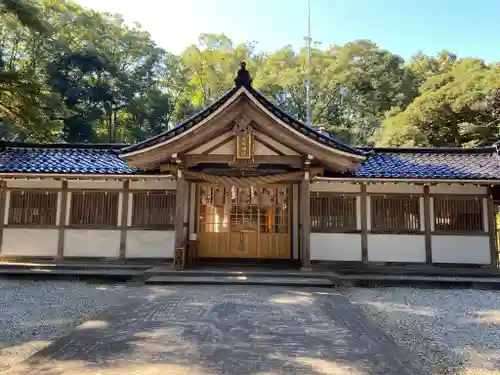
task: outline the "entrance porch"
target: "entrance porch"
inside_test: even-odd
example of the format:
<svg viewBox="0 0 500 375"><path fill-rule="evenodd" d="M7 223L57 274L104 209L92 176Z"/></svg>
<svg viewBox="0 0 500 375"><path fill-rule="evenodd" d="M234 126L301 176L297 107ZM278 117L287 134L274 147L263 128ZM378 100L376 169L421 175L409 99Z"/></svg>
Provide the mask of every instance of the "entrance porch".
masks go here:
<svg viewBox="0 0 500 375"><path fill-rule="evenodd" d="M176 206L176 212L174 264L178 268L189 267L200 261L205 263L274 264L299 265L310 269L310 232L309 220L302 220L310 206L309 191L309 181L304 179L306 173L274 175L275 179L285 178L289 179L278 183L259 183L259 178L236 178L228 177L227 183L209 183L205 181L195 181L186 179L178 183L177 198L184 203ZM303 178L294 180L298 175Z"/></svg>

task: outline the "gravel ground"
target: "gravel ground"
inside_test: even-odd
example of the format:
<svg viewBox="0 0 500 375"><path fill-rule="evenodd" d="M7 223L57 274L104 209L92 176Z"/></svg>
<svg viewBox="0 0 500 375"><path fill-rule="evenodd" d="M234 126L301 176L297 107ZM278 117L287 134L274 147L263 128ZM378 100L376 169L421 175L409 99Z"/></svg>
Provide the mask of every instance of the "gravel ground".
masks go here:
<svg viewBox="0 0 500 375"><path fill-rule="evenodd" d="M436 290L405 288L347 288L341 291L400 344L408 348L423 359L429 372L438 375L500 375L500 291L460 290L445 289ZM22 361L51 343L55 339L65 336L76 326L114 305L119 305L127 298L150 298L157 294L164 294L159 287L135 287L124 285L94 285L72 281L0 280L0 372Z"/></svg>
<svg viewBox="0 0 500 375"><path fill-rule="evenodd" d="M500 291L495 291L440 289L435 290L407 288L400 288L346 288L342 292L356 304L398 343L421 357L426 364L427 370L433 374L474 375L500 375Z"/></svg>
<svg viewBox="0 0 500 375"><path fill-rule="evenodd" d="M19 280L0 280L0 373L6 370L12 365L22 361L46 346L52 341L69 333L74 327L111 306L119 303L125 298L131 297L142 289L128 287L124 285L93 285L71 281L41 281Z"/></svg>

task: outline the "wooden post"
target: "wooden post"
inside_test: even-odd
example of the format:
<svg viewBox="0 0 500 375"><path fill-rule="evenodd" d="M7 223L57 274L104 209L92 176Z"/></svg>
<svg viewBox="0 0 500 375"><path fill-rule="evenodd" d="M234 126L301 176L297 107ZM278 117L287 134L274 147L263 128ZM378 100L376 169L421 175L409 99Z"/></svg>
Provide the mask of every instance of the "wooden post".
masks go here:
<svg viewBox="0 0 500 375"><path fill-rule="evenodd" d="M426 184L423 191L424 195L424 220L425 220L424 224L425 244L426 260L426 264L432 265L432 259L432 239L431 220L435 220L434 219L431 214L431 208L430 187Z"/></svg>
<svg viewBox="0 0 500 375"><path fill-rule="evenodd" d="M122 197L121 221L120 234L120 250L119 257L122 261L126 259L126 245L128 222L129 199L130 185L130 180L125 180L123 184Z"/></svg>
<svg viewBox="0 0 500 375"><path fill-rule="evenodd" d="M0 181L0 255L2 251L2 241L3 235L4 219L5 214L6 198L6 182L4 181Z"/></svg>
<svg viewBox="0 0 500 375"><path fill-rule="evenodd" d="M301 252L302 270L311 270L310 249L310 234L311 230L310 217L310 174L306 170L304 178L301 182L300 188L301 200L300 198L301 206L301 224L302 222L301 231Z"/></svg>
<svg viewBox="0 0 500 375"><path fill-rule="evenodd" d="M184 196L186 193L185 188L186 186L182 171L179 167L177 174L177 187L176 191L175 228L175 247L176 249L184 246L183 236L184 228Z"/></svg>
<svg viewBox="0 0 500 375"><path fill-rule="evenodd" d="M361 184L360 189L361 205L360 209L361 223L361 243L362 263L364 264L368 262L368 220L371 220L368 216L367 201L367 188L365 184Z"/></svg>
<svg viewBox="0 0 500 375"><path fill-rule="evenodd" d="M497 240L497 228L495 206L492 195L487 198L488 216L489 221L488 225L489 237L490 242L491 266L493 268L498 268L499 263L499 259Z"/></svg>
<svg viewBox="0 0 500 375"><path fill-rule="evenodd" d="M68 180L63 180L62 183L60 210L57 214L59 215L59 222L58 229L59 231L58 236L58 240L57 259L62 259L64 256L65 231L66 223L66 218L68 198Z"/></svg>

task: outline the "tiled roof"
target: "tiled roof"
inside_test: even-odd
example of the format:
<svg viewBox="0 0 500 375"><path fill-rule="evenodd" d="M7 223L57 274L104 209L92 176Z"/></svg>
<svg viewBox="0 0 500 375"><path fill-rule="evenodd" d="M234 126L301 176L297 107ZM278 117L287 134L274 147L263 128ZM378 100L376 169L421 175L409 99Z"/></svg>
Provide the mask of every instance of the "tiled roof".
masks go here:
<svg viewBox="0 0 500 375"><path fill-rule="evenodd" d="M495 148L456 149L383 149L379 148L362 150L370 155L351 176L362 178L440 179L477 180L500 179L500 159L496 153ZM135 170L127 166L117 153L121 145L47 145L0 143L0 173L31 173L92 174L135 174Z"/></svg>
<svg viewBox="0 0 500 375"><path fill-rule="evenodd" d="M135 170L127 167L126 163L118 156L116 150L117 146L103 145L44 145L22 144L4 144L4 146L0 145L0 173L54 173L69 174L73 173L78 174L134 174Z"/></svg>
<svg viewBox="0 0 500 375"><path fill-rule="evenodd" d="M472 179L477 180L500 179L500 159L494 147L487 148L459 149L372 149L373 155L369 156L353 174L356 177L370 178L441 179Z"/></svg>
<svg viewBox="0 0 500 375"><path fill-rule="evenodd" d="M351 147L311 128L284 112L277 107L256 90L250 87L246 87L249 93L273 114L281 120L296 130L318 142L339 150L358 155L364 155L364 151ZM162 133L156 136L139 143L124 148L121 152L125 153L134 151L161 143L188 130L203 120L227 102L238 90L236 87L228 92L211 105L206 108L194 116L190 118L175 128Z"/></svg>
<svg viewBox="0 0 500 375"><path fill-rule="evenodd" d="M145 148L161 143L182 133L193 127L214 112L224 104L237 90L236 87L228 92L211 105L206 108L185 121L176 127L159 134L146 140L126 147L121 150L122 153L126 153Z"/></svg>
<svg viewBox="0 0 500 375"><path fill-rule="evenodd" d="M365 153L363 150L357 149L343 143L331 137L327 134L320 132L313 128L307 126L301 122L280 109L267 99L258 91L250 87L251 88L247 88L254 97L265 107L272 113L281 120L296 130L318 142L339 150L358 155L364 155Z"/></svg>

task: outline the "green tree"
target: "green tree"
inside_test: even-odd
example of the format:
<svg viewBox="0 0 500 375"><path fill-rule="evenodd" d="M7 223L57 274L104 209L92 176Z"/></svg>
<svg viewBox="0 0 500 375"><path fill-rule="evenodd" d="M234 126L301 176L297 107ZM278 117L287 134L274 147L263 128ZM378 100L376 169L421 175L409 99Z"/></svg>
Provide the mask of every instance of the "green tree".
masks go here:
<svg viewBox="0 0 500 375"><path fill-rule="evenodd" d="M430 75L423 83L420 88L421 94L404 110L389 117L384 121L382 130L377 136L377 143L386 146L427 146L442 147L447 146L462 147L489 144L498 136L498 95L497 91L500 86L500 77L498 69L487 66L482 60L474 59L459 59L450 67L435 75Z"/></svg>

